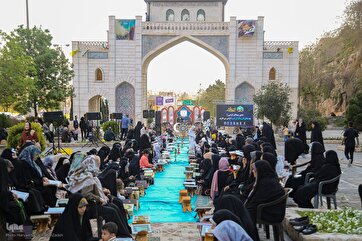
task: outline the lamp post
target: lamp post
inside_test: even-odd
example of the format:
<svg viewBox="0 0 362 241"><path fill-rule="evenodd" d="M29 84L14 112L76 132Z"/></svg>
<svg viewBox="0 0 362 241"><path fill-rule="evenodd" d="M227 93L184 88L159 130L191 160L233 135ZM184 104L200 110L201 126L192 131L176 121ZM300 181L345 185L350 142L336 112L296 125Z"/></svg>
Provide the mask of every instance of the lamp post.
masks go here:
<svg viewBox="0 0 362 241"><path fill-rule="evenodd" d="M27 29L29 29L29 11L28 4L28 0L26 0L26 15Z"/></svg>

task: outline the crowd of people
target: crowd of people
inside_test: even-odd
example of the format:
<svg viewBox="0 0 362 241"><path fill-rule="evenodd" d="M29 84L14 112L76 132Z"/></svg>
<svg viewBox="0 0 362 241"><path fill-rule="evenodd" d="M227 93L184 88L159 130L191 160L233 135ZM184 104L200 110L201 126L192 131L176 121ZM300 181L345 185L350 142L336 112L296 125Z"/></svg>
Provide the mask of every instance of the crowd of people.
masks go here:
<svg viewBox="0 0 362 241"><path fill-rule="evenodd" d="M110 240L103 237L103 236L116 237L132 237L123 203L125 188L141 178L143 167L152 167L154 162L161 156L160 152L164 150L165 146L162 141L153 130L146 128L140 121L135 128L128 130L125 143L115 142L111 148L104 146L98 150L93 149L86 153L76 152L69 157L60 155L42 157L38 141L38 134L31 127L31 123L26 123L17 149L13 148L7 148L2 152L0 162L1 198L0 212L1 220L1 240L5 240L7 223L21 225L32 224L29 216L43 214L50 207L55 207L58 198L65 197L70 199L63 213L53 229L50 240L77 240L81 241L92 240L99 240L98 236L93 238L89 219L101 216L107 224L102 228L102 240ZM13 190L29 193L28 199L22 201Z"/></svg>
<svg viewBox="0 0 362 241"><path fill-rule="evenodd" d="M212 130L205 133L201 128L191 128L189 134L191 151L195 153L201 169L201 174L196 182L202 187L200 191L201 195L209 195L213 201L215 209L213 217L215 223L222 226L214 231L215 237L228 237L228 240L259 240L256 224L257 220L257 209L259 205L269 203L280 199L290 191L289 195L300 208L313 208L311 200L318 192L318 187L320 182L333 179L341 174L341 170L337 153L333 149L326 152L320 127L317 122L313 122L313 128L310 145L306 144L305 124L297 123L297 127L292 138L285 140L285 154L277 156L274 132L270 125L265 122L256 129L255 135L245 136L238 133L235 138L222 134L216 130ZM263 210L260 218L268 222L277 223L283 220L287 202L282 202L271 208ZM308 153L310 148L311 158L306 169L296 175L292 175L291 168L296 164L299 157ZM323 193L328 194L335 192L340 180L334 182L324 186ZM244 235L249 236L250 239L233 238L236 230ZM353 134L351 139L355 139L358 135ZM348 130L344 136L348 139ZM308 181L305 180L308 172Z"/></svg>
<svg viewBox="0 0 362 241"><path fill-rule="evenodd" d="M102 241L109 240L118 237L131 238L131 231L123 204L125 188L140 179L144 168L153 168L163 151L167 149L167 140L173 137L173 132L169 128L162 136L157 136L155 131L138 122L134 129L121 130L125 143L115 142L112 147L104 146L99 149L93 149L86 153L76 152L69 157L59 156L50 156L42 157L38 142L38 135L31 127L31 123L26 123L17 149L7 148L1 153L0 166L1 196L0 200L1 226L0 239L6 235L6 224L31 224L30 216L44 213L49 207L55 207L58 197L68 197L69 201L63 213L54 227L50 240L73 240L78 241L97 240L101 237L93 237L89 219L100 216L107 222L102 229ZM220 132L216 129L210 128L205 131L201 126L192 126L189 131L190 153L195 155L200 168L200 175L196 180L199 187L199 194L211 197L215 208L211 221L216 225L214 235L216 240L240 240L241 235L247 240L259 240L256 224L258 219L257 210L259 205L278 200L286 195L285 187L293 190L289 195L301 208L313 208L311 200L318 190L318 184L322 181L331 179L341 174L338 156L334 150L326 150L317 133L310 147L311 159L308 167L297 176L291 175L287 168L296 163L300 155L308 152L303 135L288 139L285 143L285 153L283 157L277 155L273 128L265 122L257 130L255 135L246 136L240 133L233 138ZM262 211L260 219L274 223L283 221L286 206L285 202ZM323 192L328 193L334 192L338 185L337 181L326 186ZM12 190L27 192L30 196L25 200L21 200ZM306 173L313 173L313 179L305 183ZM346 140L357 136L351 131L346 133ZM318 124L314 122L314 128L318 128ZM124 128L128 123L121 123ZM83 126L81 120L78 126Z"/></svg>

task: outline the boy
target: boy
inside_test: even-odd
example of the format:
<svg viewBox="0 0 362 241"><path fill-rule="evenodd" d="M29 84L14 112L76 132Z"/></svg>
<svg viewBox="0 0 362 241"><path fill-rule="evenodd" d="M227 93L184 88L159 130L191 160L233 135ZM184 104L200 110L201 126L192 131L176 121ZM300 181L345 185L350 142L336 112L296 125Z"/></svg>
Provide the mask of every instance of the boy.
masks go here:
<svg viewBox="0 0 362 241"><path fill-rule="evenodd" d="M116 239L116 233L118 232L118 228L116 223L112 222L108 222L104 224L101 229L102 229L102 236L101 234L102 239L99 241L115 241Z"/></svg>

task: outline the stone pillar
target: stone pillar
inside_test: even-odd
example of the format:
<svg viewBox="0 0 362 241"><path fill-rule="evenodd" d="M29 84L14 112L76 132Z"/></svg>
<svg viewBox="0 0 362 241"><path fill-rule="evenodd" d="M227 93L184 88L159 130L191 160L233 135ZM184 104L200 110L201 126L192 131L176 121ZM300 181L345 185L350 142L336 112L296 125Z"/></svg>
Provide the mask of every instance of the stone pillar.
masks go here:
<svg viewBox="0 0 362 241"><path fill-rule="evenodd" d="M108 95L109 111L111 113L116 112L116 94L115 96L116 90L116 59L116 55L117 57L116 50L117 52L116 45L115 24L116 18L115 20L115 16L109 16L109 23L108 40L108 44L109 48L108 53L109 79L109 83L108 81L107 86L110 86Z"/></svg>
<svg viewBox="0 0 362 241"><path fill-rule="evenodd" d="M135 44L136 53L135 59L136 57L135 76L135 121L142 121L142 111L147 108L147 73L142 73L142 16L136 16L136 20L135 39L134 38Z"/></svg>
<svg viewBox="0 0 362 241"><path fill-rule="evenodd" d="M234 103L235 99L236 76L236 60L237 38L237 24L236 17L231 17L230 19L229 32L230 30L229 41L229 73L226 79L226 85L225 102L228 103Z"/></svg>

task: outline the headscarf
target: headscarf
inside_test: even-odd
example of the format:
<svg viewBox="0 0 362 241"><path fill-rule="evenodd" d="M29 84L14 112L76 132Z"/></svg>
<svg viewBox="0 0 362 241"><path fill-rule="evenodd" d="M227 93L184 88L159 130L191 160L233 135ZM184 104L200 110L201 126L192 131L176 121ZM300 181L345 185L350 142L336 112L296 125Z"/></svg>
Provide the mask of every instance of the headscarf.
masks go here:
<svg viewBox="0 0 362 241"><path fill-rule="evenodd" d="M314 141L320 142L323 147L324 150L324 144L322 132L320 124L317 122L315 121L311 123L314 125L314 126L311 132L311 142L316 142Z"/></svg>
<svg viewBox="0 0 362 241"><path fill-rule="evenodd" d="M74 240L76 241L87 240L92 237L92 232L89 218L87 213L82 217L79 215L78 208L81 201L84 202L84 196L78 193L75 193L71 195L69 200L64 210L64 211L55 225L51 237L49 241L68 240Z"/></svg>
<svg viewBox="0 0 362 241"><path fill-rule="evenodd" d="M23 149L19 156L19 160L23 160L26 162L35 170L39 177L42 177L42 172L40 167L36 164L34 158L35 160L36 155L37 155L41 154L41 150L35 145L31 145Z"/></svg>
<svg viewBox="0 0 362 241"><path fill-rule="evenodd" d="M325 158L324 157L323 152L324 154L324 148L321 143L317 142L313 142L311 148L311 158L310 167L315 171L321 167L324 163Z"/></svg>
<svg viewBox="0 0 362 241"><path fill-rule="evenodd" d="M15 150L11 148L7 148L2 151L4 152L2 152L0 157L11 161L13 162L15 160L12 155L13 151L15 151Z"/></svg>
<svg viewBox="0 0 362 241"><path fill-rule="evenodd" d="M111 150L109 155L109 159L115 162L116 160L117 162L119 158L120 159L122 155L121 154L121 145L117 143L116 142L113 146L112 150Z"/></svg>
<svg viewBox="0 0 362 241"><path fill-rule="evenodd" d="M268 140L272 145L274 149L276 149L276 145L275 140L274 132L271 126L265 122L263 122L262 135L268 139Z"/></svg>
<svg viewBox="0 0 362 241"><path fill-rule="evenodd" d="M47 156L43 159L43 163L45 167L51 176L56 180L57 180L57 176L53 168L54 161L52 157L51 156Z"/></svg>
<svg viewBox="0 0 362 241"><path fill-rule="evenodd" d="M266 161L270 164L273 169L274 171L276 167L278 161L276 156L271 153L267 152L264 152L262 155L262 159Z"/></svg>
<svg viewBox="0 0 362 241"><path fill-rule="evenodd" d="M224 195L215 202L215 211L213 219L217 224L225 220L231 220L239 224L253 239L255 241L259 240L258 232L250 216L248 211L245 207L243 203L240 199L233 195Z"/></svg>
<svg viewBox="0 0 362 241"><path fill-rule="evenodd" d="M97 176L99 173L99 165L98 161L97 156L92 155L86 157L82 162L81 160L80 167L75 171L69 172L68 181L68 185L66 185L66 189L71 192L74 193L78 192L90 186L94 186L94 194L98 196L104 202L108 200L108 199L103 192L101 183ZM72 164L74 164L74 160Z"/></svg>
<svg viewBox="0 0 362 241"><path fill-rule="evenodd" d="M219 170L218 170L214 173L211 186L211 190L210 195L213 200L214 198L216 193L219 192L218 187L218 173L221 172L219 171L224 172L229 170L229 162L227 158L224 157L219 160Z"/></svg>
<svg viewBox="0 0 362 241"><path fill-rule="evenodd" d="M241 226L242 226L242 223L239 217L237 216L232 212L227 209L221 209L219 210L214 212L212 219L216 224L217 225L226 220L230 220L233 221Z"/></svg>
<svg viewBox="0 0 362 241"><path fill-rule="evenodd" d="M340 166L339 162L338 155L334 150L330 150L326 152L325 164L326 163L331 164L339 167Z"/></svg>
<svg viewBox="0 0 362 241"><path fill-rule="evenodd" d="M250 237L245 231L242 227L233 221L229 220L226 220L222 222L213 230L213 234L218 240L227 241L253 241Z"/></svg>
<svg viewBox="0 0 362 241"><path fill-rule="evenodd" d="M264 146L262 150L263 153L270 153L276 157L277 155L276 151L270 146Z"/></svg>

